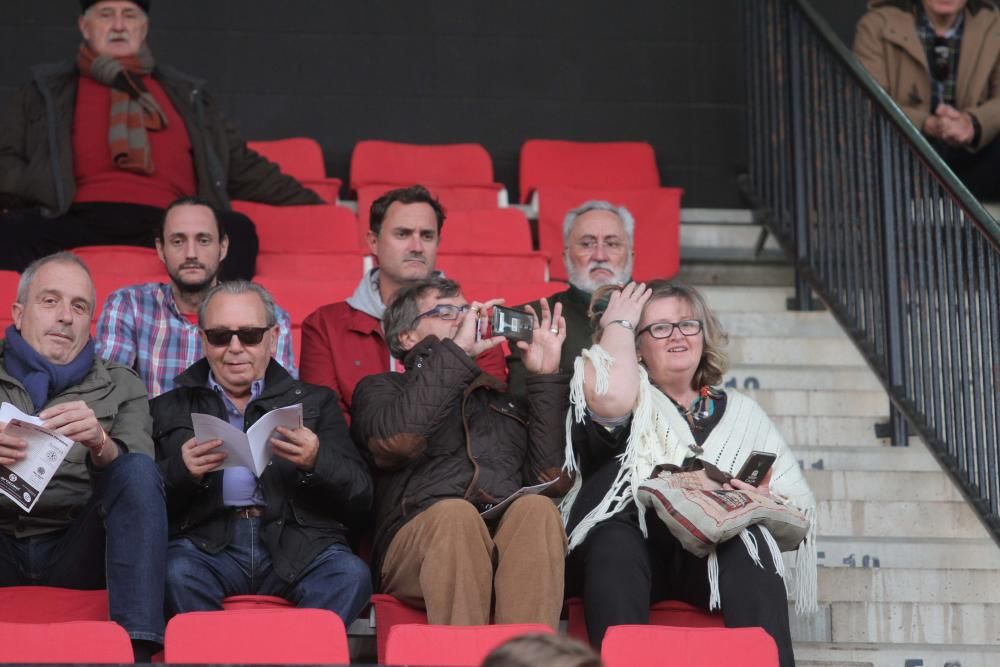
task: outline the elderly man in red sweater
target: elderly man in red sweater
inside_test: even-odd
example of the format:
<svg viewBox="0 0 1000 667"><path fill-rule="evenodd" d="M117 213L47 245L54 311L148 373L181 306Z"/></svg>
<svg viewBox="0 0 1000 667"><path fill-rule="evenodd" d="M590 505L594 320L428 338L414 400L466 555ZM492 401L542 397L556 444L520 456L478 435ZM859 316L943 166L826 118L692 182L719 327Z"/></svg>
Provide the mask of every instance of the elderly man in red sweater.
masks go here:
<svg viewBox="0 0 1000 667"><path fill-rule="evenodd" d="M226 277L252 277L258 242L252 221L228 209L231 198L281 205L323 203L318 197L249 148L206 93L202 82L156 62L146 42L150 0L82 0L79 26L83 39L74 62L33 67L33 79L18 92L0 123L0 211L7 211L0 220L0 269L22 270L35 258L83 245L119 245L154 246L154 231L166 205L180 197L198 195L222 211L230 241L229 255L223 268Z"/></svg>

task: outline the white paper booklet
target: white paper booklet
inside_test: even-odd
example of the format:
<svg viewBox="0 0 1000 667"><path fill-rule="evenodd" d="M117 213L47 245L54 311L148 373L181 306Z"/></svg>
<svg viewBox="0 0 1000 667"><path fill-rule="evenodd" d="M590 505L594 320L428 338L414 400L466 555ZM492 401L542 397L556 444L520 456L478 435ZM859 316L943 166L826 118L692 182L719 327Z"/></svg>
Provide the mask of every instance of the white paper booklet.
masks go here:
<svg viewBox="0 0 1000 667"><path fill-rule="evenodd" d="M269 442L278 425L295 430L303 425L302 404L297 404L270 411L248 429L246 433L234 427L226 421L211 415L200 413L191 413L195 436L199 443L220 438L223 442L219 449L228 455L220 468L246 467L260 477L273 455L273 451Z"/></svg>
<svg viewBox="0 0 1000 667"><path fill-rule="evenodd" d="M0 494L6 496L25 511L30 512L67 454L75 442L58 433L41 427L43 420L24 413L11 404L4 402L0 407L0 421L7 423L5 433L24 440L28 443L25 458L10 466L0 465Z"/></svg>
<svg viewBox="0 0 1000 667"><path fill-rule="evenodd" d="M516 491L501 502L482 512L481 517L485 520L489 520L499 518L511 503L522 496L539 494L555 483L558 479L553 480L536 485L522 488Z"/></svg>

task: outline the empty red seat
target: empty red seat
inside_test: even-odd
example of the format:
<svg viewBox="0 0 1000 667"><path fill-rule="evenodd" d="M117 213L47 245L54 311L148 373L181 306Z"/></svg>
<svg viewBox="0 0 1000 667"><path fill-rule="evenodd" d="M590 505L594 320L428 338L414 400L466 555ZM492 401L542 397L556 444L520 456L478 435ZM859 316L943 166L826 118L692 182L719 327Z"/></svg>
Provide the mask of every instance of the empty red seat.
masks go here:
<svg viewBox="0 0 1000 667"><path fill-rule="evenodd" d="M364 272L364 255L351 247L348 252L336 253L305 253L295 252L257 255L255 281L264 282L270 279L305 279L312 280L359 281Z"/></svg>
<svg viewBox="0 0 1000 667"><path fill-rule="evenodd" d="M561 257L564 248L562 225L567 212L588 200L605 200L617 205L624 205L635 218L634 260L633 276L642 280L673 277L679 269L680 257L680 203L683 190L676 188L651 188L635 190L587 189L552 186L538 188L538 229L540 250L548 252L554 257ZM555 261L551 267L551 279L565 280L567 277L563 261Z"/></svg>
<svg viewBox="0 0 1000 667"><path fill-rule="evenodd" d="M91 590L82 590L45 586L13 586L0 588L0 621L22 623L49 623L73 621L105 621L109 620L107 591L103 589Z"/></svg>
<svg viewBox="0 0 1000 667"><path fill-rule="evenodd" d="M476 667L496 647L512 638L527 634L553 634L552 629L542 624L518 624L475 626L445 626L441 625L401 624L390 629L384 662L388 665L402 665L456 667Z"/></svg>
<svg viewBox="0 0 1000 667"><path fill-rule="evenodd" d="M585 188L618 189L639 189L660 187L660 177L653 148L650 144L643 142L585 142L534 139L526 141L522 147L520 159L520 202L527 203L535 190L542 186L565 186Z"/></svg>
<svg viewBox="0 0 1000 667"><path fill-rule="evenodd" d="M439 253L471 253L490 254L523 253L532 251L531 229L527 217L521 210L513 208L502 208L450 212L445 226L442 231Z"/></svg>
<svg viewBox="0 0 1000 667"><path fill-rule="evenodd" d="M163 660L167 663L191 664L224 663L260 664L346 664L350 662L346 631L340 618L330 611L317 609L251 609L234 611L192 612L175 615L166 626Z"/></svg>
<svg viewBox="0 0 1000 667"><path fill-rule="evenodd" d="M365 140L357 143L352 154L350 170L350 187L355 192L361 186L376 184L392 184L404 186L420 183L427 186L492 186L494 179L492 161L486 149L478 144L456 144L422 145L374 140Z"/></svg>
<svg viewBox="0 0 1000 667"><path fill-rule="evenodd" d="M437 255L436 267L448 277L462 284L480 282L535 283L544 282L549 279L549 254L537 252L492 254L486 253L441 253Z"/></svg>
<svg viewBox="0 0 1000 667"><path fill-rule="evenodd" d="M398 625L409 624L427 624L428 620L424 609L411 606L404 603L391 595L383 594L373 594L371 600L376 636L378 663L386 664L386 649L388 638L392 628Z"/></svg>
<svg viewBox="0 0 1000 667"><path fill-rule="evenodd" d="M251 202L234 201L233 209L246 215L254 221L259 241L261 255L293 252L308 253L351 252L356 226L354 213L349 208L332 205L298 206L273 206Z"/></svg>
<svg viewBox="0 0 1000 667"><path fill-rule="evenodd" d="M721 614L707 612L684 602L671 600L665 600L653 604L650 608L649 625L655 625L689 627L724 627L724 622ZM589 634L587 630L583 599L578 597L566 599L567 625L566 634L585 643L589 643Z"/></svg>
<svg viewBox="0 0 1000 667"><path fill-rule="evenodd" d="M279 140L247 142L250 148L279 166L282 172L294 178L315 192L328 203L333 204L337 202L341 183L339 179L327 177L321 148L315 140L307 138L291 138Z"/></svg>
<svg viewBox="0 0 1000 667"><path fill-rule="evenodd" d="M606 667L714 667L737 664L741 667L778 667L778 652L774 641L762 628L688 628L642 625L622 625L609 628L603 640L601 655Z"/></svg>
<svg viewBox="0 0 1000 667"><path fill-rule="evenodd" d="M260 276L257 281L269 291L276 303L288 312L294 327L299 326L308 315L321 305L343 300L352 295L357 286L358 279L327 279L324 275L320 274L309 278L274 277Z"/></svg>
<svg viewBox="0 0 1000 667"><path fill-rule="evenodd" d="M103 273L121 275L133 274L138 275L148 275L165 274L164 266L155 249L151 248L124 246L84 246L72 250L87 266L92 273Z"/></svg>
<svg viewBox="0 0 1000 667"><path fill-rule="evenodd" d="M8 326L13 323L10 305L16 301L17 291L20 278L20 274L15 271L5 271L0 271L0 328L4 329Z"/></svg>
<svg viewBox="0 0 1000 667"><path fill-rule="evenodd" d="M69 664L130 664L135 661L129 636L121 626L109 621L70 621L55 623L16 623L0 622L0 663Z"/></svg>

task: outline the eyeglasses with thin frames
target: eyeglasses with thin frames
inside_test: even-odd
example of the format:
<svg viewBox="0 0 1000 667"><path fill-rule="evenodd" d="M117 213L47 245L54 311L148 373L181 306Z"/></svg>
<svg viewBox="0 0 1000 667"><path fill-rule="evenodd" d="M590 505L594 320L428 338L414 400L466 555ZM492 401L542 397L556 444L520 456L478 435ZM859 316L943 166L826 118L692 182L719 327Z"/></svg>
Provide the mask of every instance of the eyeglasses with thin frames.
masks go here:
<svg viewBox="0 0 1000 667"><path fill-rule="evenodd" d="M616 254L624 251L626 246L623 240L615 238L606 239L602 241L597 239L590 238L583 239L574 243L574 247L580 252L590 253L596 251L601 245L610 254Z"/></svg>
<svg viewBox="0 0 1000 667"><path fill-rule="evenodd" d="M703 326L700 320L692 319L674 323L668 322L656 322L649 325L640 330L636 333L636 337L648 332L653 338L660 339L669 338L672 334L675 327L685 336L693 336L699 334L702 330Z"/></svg>
<svg viewBox="0 0 1000 667"><path fill-rule="evenodd" d="M463 313L469 310L468 304L460 306L451 304L438 304L433 308L425 312L420 314L415 318L414 323L425 317L434 317L443 320L451 321L457 319Z"/></svg>

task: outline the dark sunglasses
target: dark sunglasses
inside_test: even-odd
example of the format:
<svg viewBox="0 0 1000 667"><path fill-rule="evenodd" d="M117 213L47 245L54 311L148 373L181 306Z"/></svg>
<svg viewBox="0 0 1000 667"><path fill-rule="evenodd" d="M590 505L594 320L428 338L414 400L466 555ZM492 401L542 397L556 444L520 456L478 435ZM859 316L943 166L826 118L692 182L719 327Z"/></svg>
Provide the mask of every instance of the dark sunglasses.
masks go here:
<svg viewBox="0 0 1000 667"><path fill-rule="evenodd" d="M261 343L264 335L272 327L242 327L238 329L204 329L202 330L208 343L213 346L218 347L228 346L231 342L233 336L236 336L242 345L257 345Z"/></svg>

